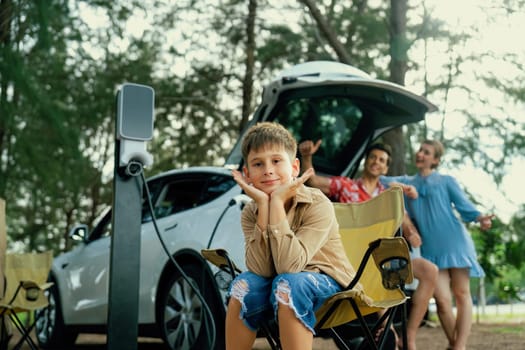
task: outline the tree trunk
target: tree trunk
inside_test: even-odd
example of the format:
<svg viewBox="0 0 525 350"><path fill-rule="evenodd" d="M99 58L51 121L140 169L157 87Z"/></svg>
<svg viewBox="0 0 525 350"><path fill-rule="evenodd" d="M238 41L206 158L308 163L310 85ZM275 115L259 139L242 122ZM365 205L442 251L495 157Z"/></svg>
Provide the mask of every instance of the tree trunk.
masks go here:
<svg viewBox="0 0 525 350"><path fill-rule="evenodd" d="M249 116L252 111L253 81L255 54L255 24L257 5L257 0L250 0L248 6L248 14L246 22L246 51L245 72L245 76L243 82L243 87L242 118L239 127L239 132L242 132L248 121Z"/></svg>
<svg viewBox="0 0 525 350"><path fill-rule="evenodd" d="M390 23L390 54L391 58L389 67L390 71L390 80L395 83L405 85L405 77L407 69L407 53L409 45L406 36L407 12L407 0L391 0ZM393 151L391 163L389 167L389 175L398 175L406 173L405 154L405 145L404 134L401 127L391 130L383 136L383 141L391 146Z"/></svg>
<svg viewBox="0 0 525 350"><path fill-rule="evenodd" d="M337 37L337 35L333 29L329 24L316 6L315 1L311 0L298 0L309 8L310 13L316 22L320 30L328 41L330 45L334 50L340 62L348 64L351 64L351 58L348 52L344 46Z"/></svg>
<svg viewBox="0 0 525 350"><path fill-rule="evenodd" d="M0 116L3 116L0 119L0 154L6 158L7 153L8 125L8 119L10 119L7 108L8 104L7 102L8 96L7 94L10 78L3 74L0 74ZM4 52L8 52L8 46L10 45L12 9L12 5L11 0L0 0L0 47ZM8 166L8 160L6 160L4 165L0 160L0 178L4 181L0 181L0 197L5 197L6 190L7 178L6 173Z"/></svg>

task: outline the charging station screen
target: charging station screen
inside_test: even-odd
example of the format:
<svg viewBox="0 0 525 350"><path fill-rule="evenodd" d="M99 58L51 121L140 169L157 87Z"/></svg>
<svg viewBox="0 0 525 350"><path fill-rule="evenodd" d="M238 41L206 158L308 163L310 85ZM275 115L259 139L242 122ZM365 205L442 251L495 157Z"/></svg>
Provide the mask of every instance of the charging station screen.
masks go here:
<svg viewBox="0 0 525 350"><path fill-rule="evenodd" d="M154 94L154 91L151 87L134 84L124 84L119 95L119 136L123 138L135 140L151 140L153 133Z"/></svg>

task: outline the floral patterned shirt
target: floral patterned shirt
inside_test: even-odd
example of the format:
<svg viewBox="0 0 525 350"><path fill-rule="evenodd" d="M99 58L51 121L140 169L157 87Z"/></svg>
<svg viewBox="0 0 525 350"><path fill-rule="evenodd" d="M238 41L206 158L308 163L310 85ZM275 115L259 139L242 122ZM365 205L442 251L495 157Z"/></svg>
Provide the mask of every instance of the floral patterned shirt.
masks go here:
<svg viewBox="0 0 525 350"><path fill-rule="evenodd" d="M330 178L330 190L329 197L333 202L350 203L354 203L366 201L376 196L385 190L385 188L380 181L371 195L365 189L362 179L353 180L347 177L341 176L335 176Z"/></svg>

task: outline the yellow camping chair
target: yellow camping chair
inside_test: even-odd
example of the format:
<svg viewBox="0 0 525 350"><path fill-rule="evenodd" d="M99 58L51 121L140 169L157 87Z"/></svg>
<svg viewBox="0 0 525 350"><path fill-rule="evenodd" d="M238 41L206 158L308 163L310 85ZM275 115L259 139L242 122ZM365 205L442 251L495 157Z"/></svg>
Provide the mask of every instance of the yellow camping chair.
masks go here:
<svg viewBox="0 0 525 350"><path fill-rule="evenodd" d="M396 186L385 191L378 196L366 202L346 204L333 203L340 228L341 237L348 258L357 271L354 279L345 290L334 295L315 313L318 321L316 328L323 329L330 328L336 337L340 339L335 327L357 319L370 346L375 349L381 349L387 332L383 332L378 341L373 335L383 325L388 330L400 306L404 344L406 344L406 312L404 307L407 297L403 291L404 285L412 282L413 278L408 246L403 237L397 236L404 216L404 204L402 190ZM363 317L384 309L389 310L371 327Z"/></svg>
<svg viewBox="0 0 525 350"><path fill-rule="evenodd" d="M35 321L23 323L17 314L24 312L29 313L48 306L48 299L44 292L48 288L53 284L47 283L48 275L51 267L52 259L52 251L42 253L6 254L5 277L5 293L2 299L0 299L0 315L3 322L1 331L1 335L4 339L9 336L6 322L8 317L21 334L21 338L13 349L19 349L24 341L29 345L31 349L39 349L30 336L30 333L34 327Z"/></svg>
<svg viewBox="0 0 525 350"><path fill-rule="evenodd" d="M382 349L387 331L383 331L379 340L374 339L373 333L386 322L385 329L389 329L398 306L404 306L407 298L403 291L403 285L413 280L408 246L404 238L396 235L402 223L404 212L403 192L399 187L392 187L367 202L342 204L334 203L335 210L344 247L349 260L357 270L355 278L343 291L335 294L316 312L317 321L316 329L330 329L340 347L350 349L342 339L336 327L357 319L370 347L374 349ZM233 279L239 271L224 249L201 250L204 257L222 270L228 272ZM265 326L264 332L272 349L280 349L279 335ZM389 310L372 327L366 322L365 316L385 309ZM406 325L403 324L403 340L406 345Z"/></svg>

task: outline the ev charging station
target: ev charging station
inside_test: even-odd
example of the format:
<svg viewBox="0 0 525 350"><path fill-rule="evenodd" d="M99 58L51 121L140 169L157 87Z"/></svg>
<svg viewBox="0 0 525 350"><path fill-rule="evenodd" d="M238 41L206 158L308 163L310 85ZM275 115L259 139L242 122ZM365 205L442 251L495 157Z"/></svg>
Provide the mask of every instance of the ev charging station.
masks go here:
<svg viewBox="0 0 525 350"><path fill-rule="evenodd" d="M146 149L146 142L152 139L153 133L154 107L154 91L150 86L128 83L124 83L117 93L117 105L113 191L112 228L109 284L107 349L111 350L122 349L130 350L137 349L138 327L138 315L141 231L142 201L142 184L136 177L141 175L144 167L153 164L153 157Z"/></svg>

